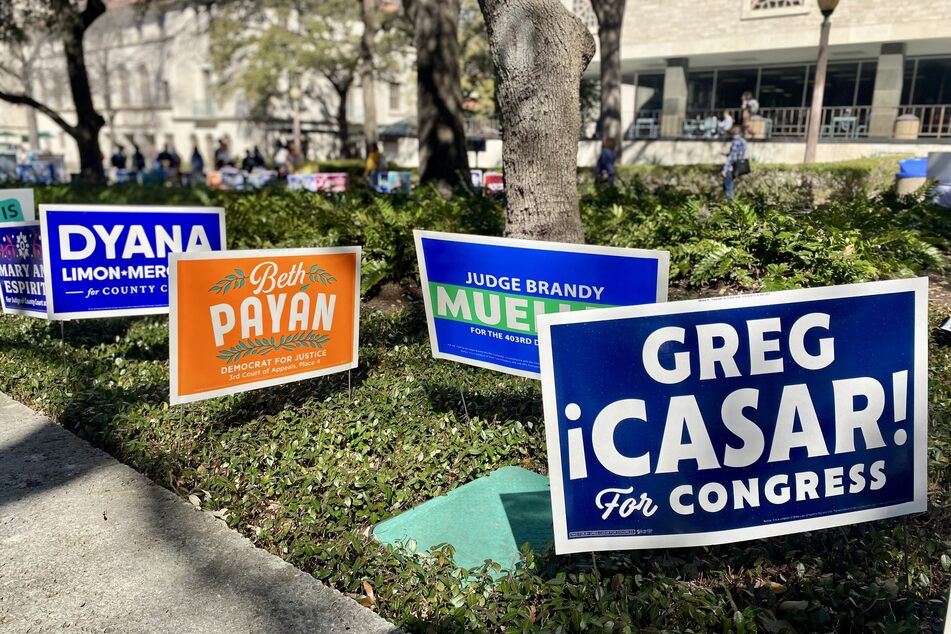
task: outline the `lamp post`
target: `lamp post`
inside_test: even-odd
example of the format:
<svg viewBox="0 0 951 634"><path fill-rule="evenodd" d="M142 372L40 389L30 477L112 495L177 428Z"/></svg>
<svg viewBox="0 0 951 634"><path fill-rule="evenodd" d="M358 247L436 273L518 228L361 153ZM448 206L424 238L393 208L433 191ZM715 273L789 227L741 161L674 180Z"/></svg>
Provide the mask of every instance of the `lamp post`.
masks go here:
<svg viewBox="0 0 951 634"><path fill-rule="evenodd" d="M295 157L300 157L302 153L301 126L300 111L300 102L302 93L298 85L293 85L289 92L292 102L293 147Z"/></svg>
<svg viewBox="0 0 951 634"><path fill-rule="evenodd" d="M820 33L820 38L818 56L816 64L812 103L809 115L805 155L804 162L809 163L815 162L817 146L822 122L822 109L828 61L828 49L830 26L830 18L838 4L840 0L818 0L818 4L823 17Z"/></svg>

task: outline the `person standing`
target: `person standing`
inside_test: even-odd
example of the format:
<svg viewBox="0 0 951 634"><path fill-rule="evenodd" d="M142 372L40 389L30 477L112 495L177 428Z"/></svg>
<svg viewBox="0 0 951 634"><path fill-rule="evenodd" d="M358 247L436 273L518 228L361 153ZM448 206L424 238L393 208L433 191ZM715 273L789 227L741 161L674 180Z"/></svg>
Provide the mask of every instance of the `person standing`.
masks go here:
<svg viewBox="0 0 951 634"><path fill-rule="evenodd" d="M242 170L247 172L251 172L255 167L255 161L251 154L251 151L246 149L245 151L245 155L242 161L241 166Z"/></svg>
<svg viewBox="0 0 951 634"><path fill-rule="evenodd" d="M606 185L613 188L615 184L617 154L614 145L614 138L605 138L602 142L602 149L597 161L595 170L597 183Z"/></svg>
<svg viewBox="0 0 951 634"><path fill-rule="evenodd" d="M111 158L111 164L113 168L125 170L127 163L127 158L124 152L124 148L122 145L118 145L115 153Z"/></svg>
<svg viewBox="0 0 951 634"><path fill-rule="evenodd" d="M195 145L190 159L191 171L191 176L193 184L197 182L204 177L204 161L197 145Z"/></svg>
<svg viewBox="0 0 951 634"><path fill-rule="evenodd" d="M168 144L163 146L162 151L158 153L156 158L156 162L161 166L163 170L168 171L172 166L172 153L170 152Z"/></svg>
<svg viewBox="0 0 951 634"><path fill-rule="evenodd" d="M136 172L144 172L146 167L146 162L145 157L142 153L138 145L133 144L134 151L132 159L133 167Z"/></svg>
<svg viewBox="0 0 951 634"><path fill-rule="evenodd" d="M759 108L759 104L750 91L746 91L742 94L741 111L741 123L744 134L749 134L751 127L753 117L758 114Z"/></svg>
<svg viewBox="0 0 951 634"><path fill-rule="evenodd" d="M231 161L230 152L226 140L222 138L218 140L218 146L215 152L215 169L219 170L226 165L230 165Z"/></svg>
<svg viewBox="0 0 951 634"><path fill-rule="evenodd" d="M256 167L265 168L265 159L262 153L256 144L253 149L252 157L254 161L254 166Z"/></svg>
<svg viewBox="0 0 951 634"><path fill-rule="evenodd" d="M724 182L724 190L728 199L731 200L735 197L735 179L748 172L749 167L747 156L747 143L743 136L743 128L739 125L734 125L730 132L732 136L731 143L725 164L722 171Z"/></svg>
<svg viewBox="0 0 951 634"><path fill-rule="evenodd" d="M375 187L380 170L379 167L380 160L382 155L379 144L375 144L367 155L365 163L364 176L371 187Z"/></svg>

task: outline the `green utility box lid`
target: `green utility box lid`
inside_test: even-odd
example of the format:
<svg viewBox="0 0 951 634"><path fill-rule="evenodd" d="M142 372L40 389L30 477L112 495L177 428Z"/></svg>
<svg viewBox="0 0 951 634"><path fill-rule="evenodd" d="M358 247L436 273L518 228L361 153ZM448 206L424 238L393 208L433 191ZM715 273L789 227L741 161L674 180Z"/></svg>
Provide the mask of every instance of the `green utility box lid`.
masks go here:
<svg viewBox="0 0 951 634"><path fill-rule="evenodd" d="M455 564L464 568L479 567L488 559L501 565L504 571L512 569L520 560L519 547L527 542L536 551L544 550L554 542L548 478L520 467L503 467L490 474L378 524L374 527L373 536L384 544L405 545L411 540L415 541L417 552L424 552L438 544L449 543L455 548Z"/></svg>

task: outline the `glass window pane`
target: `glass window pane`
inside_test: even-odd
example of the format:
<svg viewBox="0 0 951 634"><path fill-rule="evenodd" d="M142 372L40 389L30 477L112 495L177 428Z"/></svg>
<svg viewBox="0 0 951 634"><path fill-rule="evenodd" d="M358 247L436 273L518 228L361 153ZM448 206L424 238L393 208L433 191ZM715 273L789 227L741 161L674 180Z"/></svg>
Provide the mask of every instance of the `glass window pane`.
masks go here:
<svg viewBox="0 0 951 634"><path fill-rule="evenodd" d="M639 116L643 111L661 110L662 106L664 74L638 74L636 90L636 104L635 111Z"/></svg>
<svg viewBox="0 0 951 634"><path fill-rule="evenodd" d="M722 109L729 108L738 110L742 103L742 94L747 91L755 92L757 80L757 69L741 69L737 70L723 70L718 73L717 87L715 99L715 109Z"/></svg>
<svg viewBox="0 0 951 634"><path fill-rule="evenodd" d="M761 107L768 108L793 107L801 107L805 82L806 67L804 65L776 68L764 68L762 71L760 88L758 100Z"/></svg>
<svg viewBox="0 0 951 634"><path fill-rule="evenodd" d="M877 62L863 62L860 73L859 83L856 106L868 106L872 105L876 72L877 72Z"/></svg>
<svg viewBox="0 0 951 634"><path fill-rule="evenodd" d="M702 71L700 72L690 72L688 78L688 103L687 107L688 111L708 111L711 107L712 103L714 75L713 71Z"/></svg>
<svg viewBox="0 0 951 634"><path fill-rule="evenodd" d="M914 78L915 60L911 59L906 59L904 66L903 89L902 88L901 104L906 105L910 105L912 102L912 94L911 94Z"/></svg>
<svg viewBox="0 0 951 634"><path fill-rule="evenodd" d="M828 64L823 103L823 107L843 107L852 106L855 93L856 78L858 67L857 63ZM810 71L809 83L807 87L806 107L811 106L813 87L815 76L815 67L811 66Z"/></svg>
<svg viewBox="0 0 951 634"><path fill-rule="evenodd" d="M853 105L858 68L858 63L841 63L828 65L823 107L844 107Z"/></svg>
<svg viewBox="0 0 951 634"><path fill-rule="evenodd" d="M924 105L945 104L951 102L951 58L947 59L921 59L918 63L918 70L915 82L913 104L918 105Z"/></svg>

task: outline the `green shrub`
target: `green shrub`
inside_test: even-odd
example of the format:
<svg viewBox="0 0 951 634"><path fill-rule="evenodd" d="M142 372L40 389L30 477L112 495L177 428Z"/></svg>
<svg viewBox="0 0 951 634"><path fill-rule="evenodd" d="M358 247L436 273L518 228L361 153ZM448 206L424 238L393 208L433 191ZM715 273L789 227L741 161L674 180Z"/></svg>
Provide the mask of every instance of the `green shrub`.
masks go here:
<svg viewBox="0 0 951 634"><path fill-rule="evenodd" d="M762 205L778 205L803 208L830 201L846 201L859 197L873 196L892 188L898 168L898 160L906 156L898 156L806 165L792 165L751 163L752 172L737 181L737 190L740 195L756 200ZM722 165L684 165L670 166L648 165L618 165L619 178L626 183L639 183L651 191L672 190L712 199L722 197Z"/></svg>
<svg viewBox="0 0 951 634"><path fill-rule="evenodd" d="M412 230L419 229L497 235L501 233L503 218L500 203L496 198L464 195L446 201L429 187L418 188L410 195L381 196L365 187L355 186L347 194L329 195L290 190L280 187L248 192L219 191L202 188L136 187L55 186L36 189L37 205L48 202L114 204L216 205L226 208L226 224L229 248L241 249L349 245L362 245L364 260L364 290L369 291L384 281L397 281L416 276L416 258Z"/></svg>
<svg viewBox="0 0 951 634"><path fill-rule="evenodd" d="M790 288L839 284L907 276L944 266L945 256L939 247L947 248L951 230L946 214L935 206L909 198L901 200L886 192L876 197L834 201L804 210L760 205L746 197L730 203L721 199L712 202L663 189L652 193L642 184L617 191L605 190L591 191L582 199L583 219L588 242L615 246L665 249L671 251L671 279L691 289L726 284L746 290Z"/></svg>

